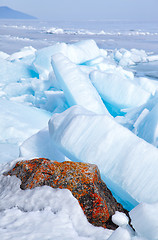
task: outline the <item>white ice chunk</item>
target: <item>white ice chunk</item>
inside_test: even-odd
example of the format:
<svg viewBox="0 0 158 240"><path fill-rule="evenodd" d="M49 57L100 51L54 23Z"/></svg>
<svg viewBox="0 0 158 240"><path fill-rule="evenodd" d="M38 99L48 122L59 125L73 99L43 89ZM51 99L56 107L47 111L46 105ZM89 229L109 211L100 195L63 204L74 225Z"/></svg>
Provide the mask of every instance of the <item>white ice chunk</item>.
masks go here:
<svg viewBox="0 0 158 240"><path fill-rule="evenodd" d="M137 85L136 85L131 81L129 81L125 74L121 71L119 69L115 69L115 70L103 72L97 71L95 71L90 74L90 78L93 84L96 88L104 100L105 101L111 104L120 109L122 108L126 108L137 107L147 102L151 95L147 92Z"/></svg>
<svg viewBox="0 0 158 240"><path fill-rule="evenodd" d="M108 54L107 52L108 51L104 49L100 49L100 55L104 57L105 58L106 58Z"/></svg>
<svg viewBox="0 0 158 240"><path fill-rule="evenodd" d="M46 31L46 32L50 34L64 34L64 29L60 28L57 28L53 27L49 29Z"/></svg>
<svg viewBox="0 0 158 240"><path fill-rule="evenodd" d="M30 81L24 81L26 82L22 81L24 82L18 82L10 83L9 85L9 83L5 85L5 88L4 86L3 90L7 95L9 97L14 97L26 94L30 94L33 93L33 89L31 85L32 84L28 82Z"/></svg>
<svg viewBox="0 0 158 240"><path fill-rule="evenodd" d="M116 229L108 239L109 240L131 240L132 235L130 231L127 229L119 227L119 228Z"/></svg>
<svg viewBox="0 0 158 240"><path fill-rule="evenodd" d="M51 84L51 87L56 90L61 90L61 87L58 81L55 76L54 71L51 71L48 76L48 80Z"/></svg>
<svg viewBox="0 0 158 240"><path fill-rule="evenodd" d="M135 125L133 125L135 130L133 131L136 135L137 133L137 129L139 125L146 116L148 115L149 111L149 110L145 108L141 113L134 124Z"/></svg>
<svg viewBox="0 0 158 240"><path fill-rule="evenodd" d="M130 212L130 216L132 220L132 224L138 234L146 239L153 240L157 240L158 238L158 203L152 204L142 203L140 204ZM153 194L155 194L154 191Z"/></svg>
<svg viewBox="0 0 158 240"><path fill-rule="evenodd" d="M142 138L148 142L158 147L158 104L156 104L154 108L149 112L149 110L147 113L142 119L139 123L136 123L135 128L135 130L134 130L138 136Z"/></svg>
<svg viewBox="0 0 158 240"><path fill-rule="evenodd" d="M33 63L34 68L38 71L38 73L43 75L44 76L48 76L48 74L52 71L51 60L51 56L52 56L58 53L62 53L63 55L67 57L73 62L77 64L79 64L88 61L97 57L100 56L100 51L96 44L94 40L84 40L86 41L82 41L72 44L58 43L52 46L38 50L36 53L36 57L34 62Z"/></svg>
<svg viewBox="0 0 158 240"><path fill-rule="evenodd" d="M83 63L92 59L94 59L100 56L101 54L100 50L97 45L95 41L93 40L82 40L84 41L75 42L77 43L67 45L67 52L62 54L68 57L71 61L77 64L79 64Z"/></svg>
<svg viewBox="0 0 158 240"><path fill-rule="evenodd" d="M6 163L13 160L18 158L19 156L19 148L18 144L14 143L0 142L0 163Z"/></svg>
<svg viewBox="0 0 158 240"><path fill-rule="evenodd" d="M51 112L59 113L65 111L68 107L68 105L65 98L63 91L45 91L46 98L46 102L44 106L44 109Z"/></svg>
<svg viewBox="0 0 158 240"><path fill-rule="evenodd" d="M50 137L49 133L48 128L44 128L46 129L43 129L26 140L24 141L20 147L20 157L24 158L25 159L30 159L38 157L39 158L47 158L51 160L55 160L60 162L65 161L65 156L59 151L58 150L56 146L51 144Z"/></svg>
<svg viewBox="0 0 158 240"><path fill-rule="evenodd" d="M61 151L72 160L75 160L97 164L101 172L103 179L108 178L113 182L117 184L139 202L145 201L149 203L158 201L158 187L157 189L158 181L157 173L158 165L158 149L154 147L150 144L139 138L129 130L118 124L114 120L108 116L102 115L95 115L78 106L74 106L61 114L55 114L49 122L49 129L53 144L56 143Z"/></svg>
<svg viewBox="0 0 158 240"><path fill-rule="evenodd" d="M47 126L48 121L51 115L49 112L32 107L27 106L17 103L6 100L1 99L0 102L0 141L6 143L4 142L13 143L20 143L43 128Z"/></svg>
<svg viewBox="0 0 158 240"><path fill-rule="evenodd" d="M0 58L5 59L7 59L9 56L10 55L4 52L0 51Z"/></svg>
<svg viewBox="0 0 158 240"><path fill-rule="evenodd" d="M158 55L150 55L152 56L148 56L147 59L149 62L154 61L158 61Z"/></svg>
<svg viewBox="0 0 158 240"><path fill-rule="evenodd" d="M36 71L44 78L48 77L49 73L52 71L51 60L51 56L59 52L63 52L66 47L66 45L65 43L61 43L61 44L58 43L54 45L44 48L41 49L36 52L35 56L36 56L34 61L33 62L33 66Z"/></svg>
<svg viewBox="0 0 158 240"><path fill-rule="evenodd" d="M17 103L21 103L29 106L34 106L36 101L36 98L32 95L28 94L24 94L20 96L11 97L10 100Z"/></svg>
<svg viewBox="0 0 158 240"><path fill-rule="evenodd" d="M144 50L132 49L131 50L131 59L134 63L145 62L147 61L147 55L145 51Z"/></svg>
<svg viewBox="0 0 158 240"><path fill-rule="evenodd" d="M125 214L121 212L116 211L114 215L112 217L112 222L117 225L120 226L124 226L128 225L129 221L129 219L126 214Z"/></svg>
<svg viewBox="0 0 158 240"><path fill-rule="evenodd" d="M27 56L34 55L36 51L36 49L31 46L27 47L22 48L19 52L16 52L11 55L6 59L10 61L16 60L27 57Z"/></svg>
<svg viewBox="0 0 158 240"><path fill-rule="evenodd" d="M22 78L28 78L35 77L37 76L36 72L33 71L32 67L24 63L20 62L10 62L6 60L0 58L0 79L1 83L6 84L4 83L16 82L20 80Z"/></svg>
<svg viewBox="0 0 158 240"><path fill-rule="evenodd" d="M119 65L124 66L133 65L140 62L146 62L147 60L147 55L145 51L143 50L131 49L131 51L129 51L125 49L119 49L121 50L116 50L113 52L114 58L119 64Z"/></svg>
<svg viewBox="0 0 158 240"><path fill-rule="evenodd" d="M96 90L89 79L78 67L62 54L57 54L52 57L52 64L56 77L60 84L63 90L69 106L76 105L80 105L85 107L86 109L99 114L109 114L100 97Z"/></svg>
<svg viewBox="0 0 158 240"><path fill-rule="evenodd" d="M158 81L149 79L150 78L142 77L138 77L140 78L135 78L135 82L141 86L141 88L142 88L146 91L152 94L153 96L156 92L157 90L158 92Z"/></svg>

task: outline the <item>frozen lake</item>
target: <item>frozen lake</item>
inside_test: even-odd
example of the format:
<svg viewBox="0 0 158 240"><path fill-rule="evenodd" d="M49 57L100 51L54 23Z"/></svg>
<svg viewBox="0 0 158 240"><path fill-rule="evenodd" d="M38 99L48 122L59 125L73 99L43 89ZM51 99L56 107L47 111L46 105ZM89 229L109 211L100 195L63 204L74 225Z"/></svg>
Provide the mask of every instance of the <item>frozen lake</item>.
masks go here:
<svg viewBox="0 0 158 240"><path fill-rule="evenodd" d="M56 42L63 42L70 43L85 39L94 39L100 48L113 49L125 48L129 50L132 48L142 49L148 52L158 53L158 22L149 22L119 21L115 20L105 21L96 21L64 22L50 22L35 20L21 20L23 21L15 20L0 20L0 50L10 54L16 51L25 46L32 46L38 49L47 46L51 45Z"/></svg>

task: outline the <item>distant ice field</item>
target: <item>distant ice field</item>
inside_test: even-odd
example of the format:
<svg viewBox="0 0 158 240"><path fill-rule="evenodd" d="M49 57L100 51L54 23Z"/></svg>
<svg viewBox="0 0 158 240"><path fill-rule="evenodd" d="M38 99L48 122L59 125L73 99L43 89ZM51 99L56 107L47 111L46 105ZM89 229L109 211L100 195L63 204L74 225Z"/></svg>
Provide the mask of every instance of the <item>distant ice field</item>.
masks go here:
<svg viewBox="0 0 158 240"><path fill-rule="evenodd" d="M56 42L61 42L72 43L80 40L89 39L93 38L96 42L100 48L113 49L118 48L116 49L125 48L129 51L131 48L142 49L148 52L158 53L158 22L147 22L125 21L110 20L110 21L93 21L67 22L62 22L48 21L50 22L35 20L21 20L23 21L15 20L0 20L0 50L10 54L20 49L25 46L32 46L37 49L54 44Z"/></svg>

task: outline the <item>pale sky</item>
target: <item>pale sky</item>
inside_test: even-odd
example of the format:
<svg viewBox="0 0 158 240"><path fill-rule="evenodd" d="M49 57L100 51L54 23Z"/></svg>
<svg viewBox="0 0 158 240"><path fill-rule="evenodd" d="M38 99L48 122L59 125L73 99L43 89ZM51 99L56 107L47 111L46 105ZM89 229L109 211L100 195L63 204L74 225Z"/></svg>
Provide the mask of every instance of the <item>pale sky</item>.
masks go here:
<svg viewBox="0 0 158 240"><path fill-rule="evenodd" d="M121 19L132 20L158 20L158 0L77 0L79 1L73 0L0 0L0 6L7 6L12 8L32 15L40 19L45 20L95 20L114 19L118 19L123 20Z"/></svg>

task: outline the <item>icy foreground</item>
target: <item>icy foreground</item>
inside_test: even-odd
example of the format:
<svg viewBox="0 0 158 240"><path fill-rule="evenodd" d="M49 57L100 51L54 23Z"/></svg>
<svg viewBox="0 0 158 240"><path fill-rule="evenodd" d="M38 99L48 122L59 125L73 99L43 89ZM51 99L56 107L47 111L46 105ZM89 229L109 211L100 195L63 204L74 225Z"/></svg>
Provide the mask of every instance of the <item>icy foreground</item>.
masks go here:
<svg viewBox="0 0 158 240"><path fill-rule="evenodd" d="M158 198L158 193L157 188L158 180L157 175L158 163L157 159L158 155L158 150L154 147L143 140L134 135L132 132L116 123L113 119L107 116L95 115L79 107L74 107L69 109L63 113L54 115L49 122L49 131L53 144L55 143L66 156L73 160L82 161L97 164L101 172L103 179L109 178L112 182L117 184L132 196L137 202L155 202ZM154 196L150 197L154 191Z"/></svg>
<svg viewBox="0 0 158 240"><path fill-rule="evenodd" d="M158 239L158 227L157 209L158 195L157 186L158 152L157 109L158 97L157 92L158 88L156 72L150 72L150 67L158 67L157 56L150 56L143 51L134 49L130 51L124 49L109 51L99 49L93 39L72 44L58 43L52 46L38 50L31 47L26 47L11 55L0 52L0 112L1 116L0 139L1 162L0 189L0 234L2 239L42 239L67 239L80 240L93 239L152 240ZM14 177L5 177L1 174L12 167L20 155L23 160L35 157L47 157L57 161L71 160L96 163L101 171L103 178L121 202L130 209L136 206L130 213L136 233L128 225L128 220L123 218L118 212L112 219L119 227L115 232L95 227L88 223L78 203L72 196L68 190L55 190L45 186L40 188L24 191L20 190L20 181ZM147 69L143 76L144 69Z"/></svg>
<svg viewBox="0 0 158 240"><path fill-rule="evenodd" d="M95 227L89 224L81 208L78 203L78 201L74 198L69 190L52 189L51 187L43 186L32 190L28 190L24 191L20 189L20 180L15 177L7 177L1 176L1 186L0 190L1 196L0 215L1 219L0 224L0 234L2 239L21 239L22 235L24 239L71 239L97 239L99 236L99 239L107 239L111 232L105 229Z"/></svg>

